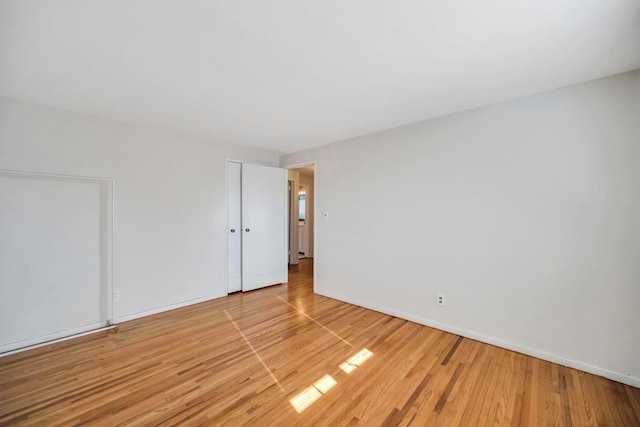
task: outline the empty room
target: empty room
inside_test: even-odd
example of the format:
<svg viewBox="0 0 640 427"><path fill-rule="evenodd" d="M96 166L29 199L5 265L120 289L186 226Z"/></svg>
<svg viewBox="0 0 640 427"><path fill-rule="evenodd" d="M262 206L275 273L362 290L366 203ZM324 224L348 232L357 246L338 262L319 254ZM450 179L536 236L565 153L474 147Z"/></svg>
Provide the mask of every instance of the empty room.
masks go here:
<svg viewBox="0 0 640 427"><path fill-rule="evenodd" d="M640 0L381 0L327 1L287 0L0 0L0 425L425 426L640 426Z"/></svg>

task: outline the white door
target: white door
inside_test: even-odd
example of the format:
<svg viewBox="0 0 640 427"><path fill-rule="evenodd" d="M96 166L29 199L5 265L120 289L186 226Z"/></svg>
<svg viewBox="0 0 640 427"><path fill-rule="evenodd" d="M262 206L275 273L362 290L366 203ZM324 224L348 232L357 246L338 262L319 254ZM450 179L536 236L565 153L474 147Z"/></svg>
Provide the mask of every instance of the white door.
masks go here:
<svg viewBox="0 0 640 427"><path fill-rule="evenodd" d="M242 235L241 228L242 224L241 207L241 194L242 164L237 162L227 161L227 168L227 240L227 279L228 293L236 292L242 290Z"/></svg>
<svg viewBox="0 0 640 427"><path fill-rule="evenodd" d="M247 291L287 281L287 242L288 238L287 221L287 175L284 169L269 167L243 164L242 173L242 290Z"/></svg>

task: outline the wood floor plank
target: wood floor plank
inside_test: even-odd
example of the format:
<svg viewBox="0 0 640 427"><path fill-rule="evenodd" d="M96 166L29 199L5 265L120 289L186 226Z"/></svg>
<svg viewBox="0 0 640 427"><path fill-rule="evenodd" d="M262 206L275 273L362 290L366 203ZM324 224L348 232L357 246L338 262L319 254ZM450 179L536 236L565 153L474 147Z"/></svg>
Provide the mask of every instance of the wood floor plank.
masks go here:
<svg viewBox="0 0 640 427"><path fill-rule="evenodd" d="M305 260L290 269L290 283L243 294L238 294L120 324L116 331L96 334L0 358L0 425L301 425L429 425L440 426L506 424L517 425L640 426L640 393L639 389L328 298L313 293L312 260Z"/></svg>

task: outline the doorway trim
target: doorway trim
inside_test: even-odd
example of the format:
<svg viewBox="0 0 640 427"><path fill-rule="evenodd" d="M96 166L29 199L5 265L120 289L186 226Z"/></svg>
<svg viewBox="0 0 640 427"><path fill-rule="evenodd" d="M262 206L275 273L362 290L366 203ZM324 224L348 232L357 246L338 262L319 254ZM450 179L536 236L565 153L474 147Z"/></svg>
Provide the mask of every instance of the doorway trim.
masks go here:
<svg viewBox="0 0 640 427"><path fill-rule="evenodd" d="M315 294L315 279L317 276L317 253L317 224L319 220L317 204L318 196L317 190L318 186L318 160L310 160L308 161L284 165L280 166L286 170L299 168L307 166L314 166L313 201L313 218L314 216L313 233L314 238L313 247L313 289Z"/></svg>
<svg viewBox="0 0 640 427"><path fill-rule="evenodd" d="M287 231L287 241L288 245L287 252L287 257L288 265L294 265L298 263L296 237L297 235L292 228L292 223L294 220L295 206L296 202L295 197L295 189L297 180L290 180L288 175L287 180L288 185L287 188L288 192L287 196L288 200Z"/></svg>
<svg viewBox="0 0 640 427"><path fill-rule="evenodd" d="M101 235L105 240L101 249L104 257L101 261L104 265L101 275L101 279L105 287L105 299L106 319L95 324L80 326L62 333L58 332L35 338L22 340L23 346L8 350L0 351L0 357L6 356L95 333L115 328L116 321L114 314L114 293L115 289L114 280L114 245L116 181L112 178L66 174L46 173L6 169L0 169L0 175L22 177L34 177L46 180L59 180L77 182L93 182L101 185L101 215L105 215L104 222L101 226Z"/></svg>

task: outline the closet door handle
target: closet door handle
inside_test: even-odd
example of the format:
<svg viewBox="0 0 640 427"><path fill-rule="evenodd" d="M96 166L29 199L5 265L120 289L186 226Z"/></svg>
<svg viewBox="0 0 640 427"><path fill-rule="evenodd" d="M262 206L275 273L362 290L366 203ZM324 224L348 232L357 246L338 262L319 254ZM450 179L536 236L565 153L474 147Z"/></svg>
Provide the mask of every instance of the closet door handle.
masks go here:
<svg viewBox="0 0 640 427"><path fill-rule="evenodd" d="M245 232L250 232L250 229L249 228L245 228Z"/></svg>
<svg viewBox="0 0 640 427"><path fill-rule="evenodd" d="M230 229L231 234L232 233L235 233L236 230L234 229Z"/></svg>

